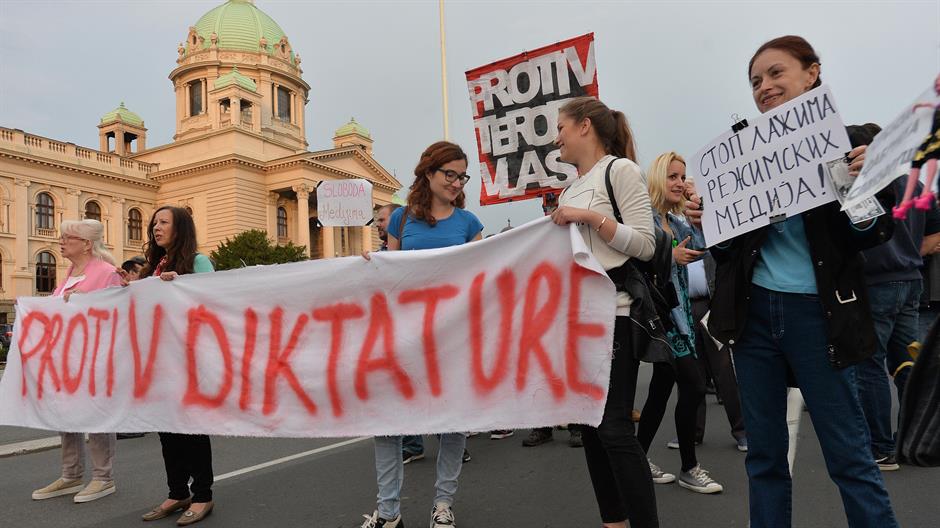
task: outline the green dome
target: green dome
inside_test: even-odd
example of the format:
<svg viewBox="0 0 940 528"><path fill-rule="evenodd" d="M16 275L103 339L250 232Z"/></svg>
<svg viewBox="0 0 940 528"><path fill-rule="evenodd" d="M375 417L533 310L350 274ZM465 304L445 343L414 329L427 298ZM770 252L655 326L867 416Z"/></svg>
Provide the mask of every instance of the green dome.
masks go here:
<svg viewBox="0 0 940 528"><path fill-rule="evenodd" d="M253 92L257 92L257 85L253 80L245 76L239 72L236 65L232 71L217 78L214 83L214 89L219 89L234 84Z"/></svg>
<svg viewBox="0 0 940 528"><path fill-rule="evenodd" d="M267 53L272 56L274 47L284 35L282 28L271 18L255 6L251 0L229 0L225 3L211 10L202 16L194 26L198 35L204 38L203 49L211 47L211 36L213 32L218 36L218 49L238 50L253 52L259 52L261 36L267 40ZM191 44L187 42L187 53ZM291 58L293 63L293 52Z"/></svg>
<svg viewBox="0 0 940 528"><path fill-rule="evenodd" d="M111 122L118 121L143 127L144 121L140 116L128 110L125 106L124 102L121 102L119 107L105 114L101 119L101 124L106 124Z"/></svg>
<svg viewBox="0 0 940 528"><path fill-rule="evenodd" d="M353 118L349 122L335 131L334 137L340 137L353 134L359 135L367 139L371 139L371 135L370 132Z"/></svg>

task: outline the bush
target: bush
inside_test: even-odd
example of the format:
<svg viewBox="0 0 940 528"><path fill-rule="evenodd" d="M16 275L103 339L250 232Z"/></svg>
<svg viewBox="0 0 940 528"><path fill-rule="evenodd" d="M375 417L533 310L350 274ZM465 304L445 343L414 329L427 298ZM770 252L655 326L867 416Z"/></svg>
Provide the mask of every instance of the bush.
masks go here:
<svg viewBox="0 0 940 528"><path fill-rule="evenodd" d="M227 239L214 251L210 255L216 269L221 271L249 266L273 264L301 261L307 259L305 246L297 246L292 243L283 246L271 244L265 232L260 230L248 230L237 235L231 239Z"/></svg>

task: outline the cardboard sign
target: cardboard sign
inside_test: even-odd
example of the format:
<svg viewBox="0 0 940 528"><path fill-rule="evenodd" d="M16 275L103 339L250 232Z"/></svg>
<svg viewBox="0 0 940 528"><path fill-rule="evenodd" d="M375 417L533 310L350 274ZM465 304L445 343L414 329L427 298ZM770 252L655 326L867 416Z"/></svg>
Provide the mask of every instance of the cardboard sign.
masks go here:
<svg viewBox="0 0 940 528"><path fill-rule="evenodd" d="M364 179L349 179L347 180L323 181L316 188L318 220L322 226L364 226L373 220L373 210L372 183Z"/></svg>
<svg viewBox="0 0 940 528"><path fill-rule="evenodd" d="M899 177L910 173L911 163L919 147L930 132L935 110L940 103L940 95L931 87L919 96L913 103L906 106L894 120L877 135L867 150L863 168L843 203L843 210L859 204L872 197ZM922 183L926 178L925 171L920 176Z"/></svg>
<svg viewBox="0 0 940 528"><path fill-rule="evenodd" d="M835 200L828 177L826 162L843 157L852 149L833 97L827 86L822 86L761 115L740 131L729 130L705 146L689 161L688 172L694 177L697 190L703 198L703 228L707 245L713 245L767 225L772 221L795 215Z"/></svg>
<svg viewBox="0 0 940 528"><path fill-rule="evenodd" d="M375 252L369 262L358 256L181 276L170 283L153 278L70 298L19 298L12 346L0 388L0 424L76 432L160 431L245 436L316 437L405 434L539 427L562 423L600 424L608 387L616 304L615 287L586 247L575 226L560 227L543 218L492 239L438 250Z"/></svg>
<svg viewBox="0 0 940 528"><path fill-rule="evenodd" d="M557 134L558 109L574 97L598 95L593 33L527 52L466 72L479 155L482 184L480 203L484 205L534 198L564 188L577 177L577 168L559 160L559 151L553 144Z"/></svg>

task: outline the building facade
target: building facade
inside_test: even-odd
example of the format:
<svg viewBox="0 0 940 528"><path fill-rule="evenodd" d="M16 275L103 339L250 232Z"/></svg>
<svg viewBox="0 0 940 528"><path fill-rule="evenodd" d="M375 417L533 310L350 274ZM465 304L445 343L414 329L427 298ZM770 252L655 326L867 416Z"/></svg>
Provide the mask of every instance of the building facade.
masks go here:
<svg viewBox="0 0 940 528"><path fill-rule="evenodd" d="M351 255L377 247L377 235L371 227L330 228L317 226L315 187L323 180L363 178L372 182L376 206L389 203L401 184L373 158L371 133L354 120L336 130L333 149L309 152L305 131L305 109L310 87L302 78L301 61L281 27L248 0L230 0L204 14L189 31L177 50L177 67L168 75L176 95L176 128L172 143L149 148L144 120L122 104L100 119L98 150L27 133L20 129L0 127L0 322L12 319L12 302L17 296L48 295L64 277L69 263L59 255L58 232L61 221L94 218L106 224L106 245L118 261L141 254L150 217L157 207L167 204L186 208L194 217L200 251L207 254L227 239L249 229L264 229L273 242L304 245L312 259Z"/></svg>

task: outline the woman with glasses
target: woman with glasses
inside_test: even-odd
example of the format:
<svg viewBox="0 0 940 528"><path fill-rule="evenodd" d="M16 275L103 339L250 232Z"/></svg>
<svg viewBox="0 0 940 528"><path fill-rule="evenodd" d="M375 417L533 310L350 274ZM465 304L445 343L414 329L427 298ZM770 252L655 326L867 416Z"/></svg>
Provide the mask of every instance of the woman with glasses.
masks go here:
<svg viewBox="0 0 940 528"><path fill-rule="evenodd" d="M460 146L444 141L432 144L424 151L414 172L415 180L410 189L407 207L396 209L388 220L388 251L444 248L482 239L483 226L476 216L464 209L465 200L464 187L471 177L466 174L468 158ZM403 465L402 436L387 436L374 438L378 494L377 511L367 516L361 528L404 528L400 512L400 494L404 476ZM455 517L452 508L463 461L466 439L463 433L445 433L439 435L440 445L437 461L436 493L431 514L430 528L450 528L455 526Z"/></svg>
<svg viewBox="0 0 940 528"><path fill-rule="evenodd" d="M65 495L76 494L72 501L76 503L88 502L110 495L116 491L112 476L112 464L115 452L116 438L115 433L90 433L88 443L93 466L92 481L83 487L84 454L85 434L61 432L62 473L60 478L48 485L31 493L34 500L41 500ZM64 282L55 289L53 296L63 297L67 302L72 295L120 285L122 281L116 270L114 259L103 244L104 227L99 221L90 219L79 221L64 221L61 226L60 253L71 262Z"/></svg>

